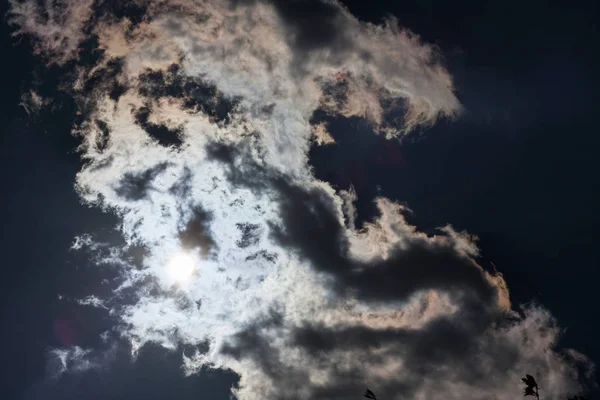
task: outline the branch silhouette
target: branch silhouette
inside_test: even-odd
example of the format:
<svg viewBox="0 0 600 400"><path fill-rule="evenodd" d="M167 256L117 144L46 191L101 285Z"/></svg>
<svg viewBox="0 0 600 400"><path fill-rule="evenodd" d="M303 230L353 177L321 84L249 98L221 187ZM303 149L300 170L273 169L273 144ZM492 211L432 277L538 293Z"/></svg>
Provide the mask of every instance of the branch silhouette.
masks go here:
<svg viewBox="0 0 600 400"><path fill-rule="evenodd" d="M535 379L532 375L526 374L524 378L521 379L525 385L524 390L524 397L531 396L536 397L537 400L541 399L540 398L539 393L539 388L538 384ZM376 396L372 391L367 388L363 395L365 397L372 400L377 400ZM576 396L566 398L568 400L588 400L580 395L574 395Z"/></svg>
<svg viewBox="0 0 600 400"><path fill-rule="evenodd" d="M539 400L539 387L536 381L532 375L526 374L525 378L522 378L523 383L526 385L524 389L524 396L534 396Z"/></svg>

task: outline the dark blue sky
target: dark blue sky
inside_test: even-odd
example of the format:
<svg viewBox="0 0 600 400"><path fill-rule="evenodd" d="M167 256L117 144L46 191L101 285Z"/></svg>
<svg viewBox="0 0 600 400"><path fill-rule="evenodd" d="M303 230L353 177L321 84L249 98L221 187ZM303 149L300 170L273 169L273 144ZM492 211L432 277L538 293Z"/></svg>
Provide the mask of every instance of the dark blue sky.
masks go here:
<svg viewBox="0 0 600 400"><path fill-rule="evenodd" d="M363 219L373 215L372 197L379 193L407 203L414 213L410 221L426 232L446 223L479 235L483 266L491 267L491 261L504 273L515 303L537 301L549 308L567 330L563 342L600 361L600 316L597 287L600 276L597 241L600 218L595 206L600 203L597 154L600 142L597 124L598 90L594 72L600 70L598 56L597 6L594 1L544 2L538 0L494 2L394 1L347 2L351 12L362 19L378 21L388 12L398 16L400 23L440 46L467 113L455 122L443 122L402 143L385 141L356 121L337 121L330 127L339 144L313 150L312 158L317 176L343 188L353 183L361 200L358 208ZM86 231L98 231L110 236L116 220L81 206L71 185L81 164L73 150L78 142L69 135L71 113L67 107L34 122L18 104L21 89L32 79L35 61L24 43L9 37L9 28L3 23L0 38L4 62L2 66L0 172L4 187L1 200L3 276L0 280L0 341L2 348L1 397L19 398L43 389L35 384L43 378L46 348L59 344L54 328L57 321L70 320L76 344L88 344L106 321L68 309L57 300L57 293L80 295L99 278L80 271L68 248L74 236ZM198 398L206 389L226 399L232 376L183 379L178 372L179 361L151 348L147 356L159 361L153 368L142 362L107 374L70 382L54 394L62 399L108 382L123 391L99 392L106 398ZM354 134L345 134L352 125Z"/></svg>
<svg viewBox="0 0 600 400"><path fill-rule="evenodd" d="M479 236L483 265L489 267L494 263L507 280L514 303L537 301L550 309L566 332L561 344L579 349L599 362L600 303L596 286L600 275L598 238L600 188L598 152L600 145L597 123L598 89L595 73L598 69L597 5L593 2L482 2L476 5L468 2L407 1L371 4L348 2L353 13L375 20L389 12L399 17L400 22L441 47L466 112L458 121L441 123L404 143L392 143L371 135L365 126L362 136L344 135L344 121L339 121L338 148L333 147L314 150L318 176L345 186L352 182L357 190L363 215L368 218L376 211L369 199L378 193L406 202L414 212L412 220L420 229L427 230L449 223Z"/></svg>
<svg viewBox="0 0 600 400"><path fill-rule="evenodd" d="M443 122L400 144L373 136L364 125L359 136L346 134L348 125L362 126L354 121L338 121L334 129L338 145L314 150L313 162L319 177L336 183L342 188L353 182L359 196L366 200L360 204L364 217L371 216L375 211L370 199L378 193L403 201L415 212L411 221L425 231L448 223L480 236L483 266L493 262L506 277L514 302L538 301L549 308L567 330L563 341L600 360L600 346L594 338L598 335L600 314L596 283L600 275L600 262L597 250L599 215L595 208L600 199L599 162L597 156L600 144L597 125L598 95L595 73L598 69L597 5L593 2L536 2L482 2L477 5L465 2L406 1L400 2L346 2L354 14L376 21L388 12L398 16L400 23L440 46L466 112L458 121Z"/></svg>

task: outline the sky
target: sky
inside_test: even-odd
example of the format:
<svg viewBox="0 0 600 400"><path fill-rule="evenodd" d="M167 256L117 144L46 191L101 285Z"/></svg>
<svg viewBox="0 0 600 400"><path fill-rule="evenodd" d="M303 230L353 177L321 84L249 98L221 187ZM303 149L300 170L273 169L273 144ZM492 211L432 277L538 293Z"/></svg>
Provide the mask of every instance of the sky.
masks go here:
<svg viewBox="0 0 600 400"><path fill-rule="evenodd" d="M538 378L542 398L562 399L578 394L597 399L595 364L600 358L596 283L600 275L595 248L598 198L596 117L597 7L594 2L351 2L232 0L184 1L10 1L2 27L3 74L1 154L4 274L1 284L2 398L27 399L123 398L358 399L367 386L381 398L509 399L522 397L521 377L528 372Z"/></svg>

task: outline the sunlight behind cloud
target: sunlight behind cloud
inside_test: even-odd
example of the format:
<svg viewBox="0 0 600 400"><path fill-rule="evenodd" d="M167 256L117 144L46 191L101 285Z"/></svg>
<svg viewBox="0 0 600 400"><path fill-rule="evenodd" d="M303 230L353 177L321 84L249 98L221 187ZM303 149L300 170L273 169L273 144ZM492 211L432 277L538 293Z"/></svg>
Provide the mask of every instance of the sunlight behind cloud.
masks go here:
<svg viewBox="0 0 600 400"><path fill-rule="evenodd" d="M196 269L196 262L192 256L186 253L182 253L173 257L170 261L167 266L169 275L171 279L175 281L180 283L189 280L194 273Z"/></svg>
<svg viewBox="0 0 600 400"><path fill-rule="evenodd" d="M371 129L391 137L460 113L451 78L435 49L399 26L393 17L379 25L359 21L338 1L129 0L146 14L135 23L105 1L82 3L78 0L12 0L12 23L18 27L17 35L30 35L36 52L45 56L49 64L76 65L62 86L73 98L80 114L74 127L84 162L74 185L83 202L115 215L125 244L107 249L120 274L114 292L81 300L107 309L117 320L118 340L128 340L133 358L146 343L172 350L187 348L181 364L187 375L210 369L232 371L240 378L231 395L241 400L277 399L310 400L351 398L364 389L364 382L377 382L394 398L461 400L487 398L510 400L523 396L519 378L528 372L553 377L543 388L560 400L579 391L575 362L554 350L560 333L549 313L539 307L511 312L507 286L501 274L481 267L475 237L446 226L434 235L419 231L406 220L407 208L392 199L376 198L377 215L357 227L357 194L316 178L310 159L311 146L326 134L324 122L355 118L367 121ZM61 366L94 357L74 351L61 354ZM89 237L75 243L73 248L106 251ZM129 253L133 246L143 249L143 256L134 258ZM84 32L65 40L60 39L74 32ZM404 112L401 125L394 116Z"/></svg>

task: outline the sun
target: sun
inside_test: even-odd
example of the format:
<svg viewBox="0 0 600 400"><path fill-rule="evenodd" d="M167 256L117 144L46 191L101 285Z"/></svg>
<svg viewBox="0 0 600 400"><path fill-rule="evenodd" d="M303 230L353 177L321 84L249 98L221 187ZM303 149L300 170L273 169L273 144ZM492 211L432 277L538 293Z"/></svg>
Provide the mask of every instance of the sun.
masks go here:
<svg viewBox="0 0 600 400"><path fill-rule="evenodd" d="M171 260L168 265L168 272L171 278L176 281L181 282L188 280L193 274L195 270L196 264L195 260L191 255L183 253L175 256Z"/></svg>

